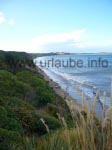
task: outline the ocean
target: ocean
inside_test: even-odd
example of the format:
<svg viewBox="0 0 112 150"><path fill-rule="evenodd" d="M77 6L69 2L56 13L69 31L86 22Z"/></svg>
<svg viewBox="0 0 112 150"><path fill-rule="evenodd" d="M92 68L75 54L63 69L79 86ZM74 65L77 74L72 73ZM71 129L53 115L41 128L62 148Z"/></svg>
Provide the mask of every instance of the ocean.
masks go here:
<svg viewBox="0 0 112 150"><path fill-rule="evenodd" d="M82 91L83 91L85 95L85 99L90 103L91 103L93 99L95 94L99 91L99 97L101 102L105 101L104 100L104 91L106 94L106 105L110 106L111 102L110 97L111 93L112 67L112 54L72 54L68 55L59 55L49 56L39 57L35 59L35 63L42 69L43 69L46 74L54 81L58 83L61 87L64 90L72 97L76 99L79 104L83 103L82 102Z"/></svg>

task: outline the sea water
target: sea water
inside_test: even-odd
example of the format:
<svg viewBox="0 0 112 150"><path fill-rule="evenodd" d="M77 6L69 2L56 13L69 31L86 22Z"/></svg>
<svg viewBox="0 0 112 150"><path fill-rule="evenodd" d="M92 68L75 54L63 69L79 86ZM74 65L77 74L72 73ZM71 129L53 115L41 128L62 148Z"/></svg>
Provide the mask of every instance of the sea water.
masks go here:
<svg viewBox="0 0 112 150"><path fill-rule="evenodd" d="M72 54L68 55L59 55L49 56L39 57L35 59L36 64L43 69L48 76L60 85L62 89L63 89L72 97L76 99L77 99L78 103L82 103L82 91L84 91L86 100L90 102L91 102L94 96L94 93L99 90L99 94L101 102L103 102L104 98L104 93L105 91L107 96L106 99L106 105L108 105L109 106L111 102L110 97L111 87L112 67L112 54Z"/></svg>

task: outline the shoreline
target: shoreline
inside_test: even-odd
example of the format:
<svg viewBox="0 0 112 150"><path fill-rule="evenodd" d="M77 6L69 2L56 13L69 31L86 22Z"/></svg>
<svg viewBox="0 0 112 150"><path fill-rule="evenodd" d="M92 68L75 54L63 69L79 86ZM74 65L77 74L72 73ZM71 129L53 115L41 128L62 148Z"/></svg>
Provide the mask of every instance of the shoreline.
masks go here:
<svg viewBox="0 0 112 150"><path fill-rule="evenodd" d="M41 74L45 81L47 81L49 85L53 90L55 93L55 94L59 96L65 100L66 99L70 102L72 103L72 108L75 110L80 110L80 111L85 109L81 107L83 106L82 105L77 103L76 99L72 98L68 93L61 88L59 84L51 79L44 71L45 70L43 70L37 66L36 66L39 73Z"/></svg>
<svg viewBox="0 0 112 150"><path fill-rule="evenodd" d="M42 69L38 66L36 66L37 69L40 74L41 74L45 81L47 81L49 85L53 90L55 93L56 94L65 100L67 99L70 103L73 110L76 111L74 110L79 111L84 111L86 109L86 105L79 104L77 100L78 99L73 98L64 90L63 90L57 82L53 81L53 79L52 79L45 73L43 69ZM91 106L90 108L89 106L89 110L96 115L97 118L101 120L103 119L103 116L104 112L101 105L97 100L94 108L94 112L91 108L92 108L92 105ZM104 110L108 109L107 108L107 106L104 106ZM91 103L92 104L92 101Z"/></svg>

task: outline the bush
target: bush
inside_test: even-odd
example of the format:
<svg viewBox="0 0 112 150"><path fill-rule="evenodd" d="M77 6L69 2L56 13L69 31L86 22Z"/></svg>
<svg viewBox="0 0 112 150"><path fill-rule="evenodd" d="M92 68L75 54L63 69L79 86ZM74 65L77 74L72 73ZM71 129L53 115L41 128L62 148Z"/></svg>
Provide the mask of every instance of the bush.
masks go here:
<svg viewBox="0 0 112 150"><path fill-rule="evenodd" d="M60 108L59 110L58 106L48 103L47 106L46 110L48 114L53 115L51 116L57 117L57 113L61 112L60 111Z"/></svg>
<svg viewBox="0 0 112 150"><path fill-rule="evenodd" d="M42 107L47 105L47 103L54 103L55 96L53 91L52 90L48 85L43 79L41 79L34 74L28 71L21 71L23 72L19 72L17 75L18 80L19 80L26 83L27 84L28 84L32 87L35 92L35 96L36 95L34 99L35 99L35 105L39 107Z"/></svg>
<svg viewBox="0 0 112 150"><path fill-rule="evenodd" d="M0 128L0 150L11 150L11 148L13 144L19 142L20 140L20 134L18 132L10 131L6 129Z"/></svg>
<svg viewBox="0 0 112 150"><path fill-rule="evenodd" d="M33 90L31 86L28 84L18 80L19 79L15 78L17 77L7 71L2 70L1 72L0 70L0 85L1 83L0 90L0 95L3 99L6 98L11 97L15 97L13 96L20 98L20 99L24 99L30 101L34 99L35 95ZM34 97L33 95L34 93Z"/></svg>
<svg viewBox="0 0 112 150"><path fill-rule="evenodd" d="M38 135L42 135L47 133L47 131L44 125L40 119L43 118L44 119L46 124L48 127L50 131L55 130L61 127L61 124L58 119L57 119L46 114L45 115L37 113L38 112L32 112L33 114L32 115L34 119L35 117L35 119L34 123L30 126L30 128L33 133L37 133Z"/></svg>
<svg viewBox="0 0 112 150"><path fill-rule="evenodd" d="M2 128L7 129L12 131L16 131L20 133L22 133L22 127L18 120L17 120L14 118L12 118L8 117L8 113L6 109L4 107L0 106L0 128Z"/></svg>

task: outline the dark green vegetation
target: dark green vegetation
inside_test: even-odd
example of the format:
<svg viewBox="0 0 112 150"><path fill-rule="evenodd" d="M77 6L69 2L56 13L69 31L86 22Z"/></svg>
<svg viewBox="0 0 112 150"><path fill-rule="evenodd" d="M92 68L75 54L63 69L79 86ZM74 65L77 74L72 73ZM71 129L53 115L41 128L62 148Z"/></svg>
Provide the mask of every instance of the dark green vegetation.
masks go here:
<svg viewBox="0 0 112 150"><path fill-rule="evenodd" d="M57 95L54 92L49 86L48 82L45 81L36 68L36 66L34 65L30 55L26 53L8 52L0 51L0 150L112 150L112 106L105 112L103 109L104 114L103 119L99 121L94 114L94 108L97 98L96 96L93 101L93 110L90 110L87 105L83 112L82 109L75 111L71 105L70 101L65 101ZM84 95L82 99L84 102Z"/></svg>
<svg viewBox="0 0 112 150"><path fill-rule="evenodd" d="M14 52L8 52L0 51L0 69L4 69L13 73L14 74L15 74L20 71L29 69L29 67L35 68L34 67L33 60L32 60L30 55L24 52L18 52L20 53Z"/></svg>
<svg viewBox="0 0 112 150"><path fill-rule="evenodd" d="M58 54L52 52L50 53L30 53L31 57L34 59L38 57L49 56L57 55Z"/></svg>
<svg viewBox="0 0 112 150"><path fill-rule="evenodd" d="M47 130L45 126L40 119L43 118L43 121L44 119L46 125L48 125L50 132L54 131L54 130L62 128L62 126L58 118L57 113L64 117L69 126L71 126L70 117L70 113L66 104L63 99L56 95L55 94L48 84L42 77L38 72L29 54L23 52L19 53L15 52L8 52L0 51L0 150L8 150L12 149L12 145L21 143L23 138L26 136L30 137L34 135L38 137L43 135L47 133Z"/></svg>

